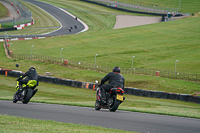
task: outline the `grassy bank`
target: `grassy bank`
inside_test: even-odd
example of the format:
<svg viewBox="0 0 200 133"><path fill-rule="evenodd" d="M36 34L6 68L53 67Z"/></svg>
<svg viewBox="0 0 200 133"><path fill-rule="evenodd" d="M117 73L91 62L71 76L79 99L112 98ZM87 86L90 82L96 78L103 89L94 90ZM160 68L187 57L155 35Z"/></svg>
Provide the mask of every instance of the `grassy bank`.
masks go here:
<svg viewBox="0 0 200 133"><path fill-rule="evenodd" d="M48 120L50 121L32 119L17 117L4 115L0 115L0 122L1 120L0 128L0 132L5 133L9 132L10 133L28 133L26 132L33 133L40 133L38 132L45 133L50 133L48 132L55 133L73 132L90 133L100 133L98 132L105 133L114 133L112 132L119 133L133 133L135 132L131 132L120 130L105 128L93 126L87 126L78 124L64 123L52 121Z"/></svg>
<svg viewBox="0 0 200 133"><path fill-rule="evenodd" d="M94 64L94 58L95 54L98 54L97 59L97 65L113 67L114 66L127 67L131 67L131 60L133 55L135 56L133 66L139 68L174 71L174 64L175 60L180 60L177 64L177 72L182 73L182 72L187 73L200 74L199 69L200 62L199 59L200 54L199 47L200 26L198 23L200 19L199 15L182 19L176 21L166 22L141 26L127 28L112 30L115 15L101 14L100 12L106 13L113 13L113 10L100 6L74 0L70 1L61 1L63 0L56 1L48 0L47 2L66 9L74 9L70 12L79 18L80 18L90 26L90 31L79 34L35 40L19 41L13 41L10 49L15 53L27 54L31 52L31 46L35 45L32 51L34 55L42 55L56 57L60 57L60 49L63 48L62 53L62 57L66 59L90 63ZM0 67L10 69L16 69L14 64L19 63L20 65L19 70L26 71L31 66L35 66L41 75L48 71L49 72L53 73L53 76L88 82L94 82L95 79L99 80L106 74L94 71L73 69L53 64L34 61L16 60L8 59L6 58L3 50L3 46L1 46L1 63ZM200 91L198 83L163 78L138 75L125 74L124 76L126 80L126 87L133 87L141 89L164 91L178 93L184 93L194 95L195 93ZM85 12L77 11L78 10L85 10Z"/></svg>
<svg viewBox="0 0 200 133"><path fill-rule="evenodd" d="M6 7L1 3L0 4L0 18L2 18L7 17L8 13L9 13Z"/></svg>
<svg viewBox="0 0 200 133"><path fill-rule="evenodd" d="M199 118L200 120L200 105L198 104L191 103L173 100L163 99L151 98L141 97L130 95L123 95L127 98L126 99L119 107L120 110L132 111L137 112L141 112L159 114L167 115L180 116L184 117ZM47 103L59 104L70 105L81 106L90 107L94 108L94 103L96 98L95 95L95 91L81 88L75 88L66 86L51 84L40 82L39 86L37 87L39 90L37 94L31 99L32 102ZM12 100L13 94L15 91L16 78L8 77L0 75L1 80L0 81L1 86L0 87L0 99L8 100Z"/></svg>
<svg viewBox="0 0 200 133"><path fill-rule="evenodd" d="M117 65L121 67L131 67L132 56L135 56L134 61L134 67L169 71L174 71L174 64L175 60L180 60L177 64L177 72L184 73L200 74L198 67L200 65L199 56L199 46L200 26L198 23L200 20L199 14L196 16L174 21L155 24L112 30L115 20L115 15L103 14L98 14L101 13L114 13L115 10L84 2L74 0L65 2L61 0L58 1L48 0L48 2L62 8L74 10L70 12L85 22L89 27L89 31L80 34L57 37L40 40L19 41L13 42L12 49L13 53L20 53L25 54L29 53L31 46L34 45L33 53L37 55L50 55L54 57L60 57L60 48L63 48L62 55L63 58L82 62L93 63L94 65L94 58L95 54L98 54L97 59L97 65L113 67L113 66ZM92 13L97 11L98 13ZM45 51L42 49L45 48ZM82 11L75 11L80 10Z"/></svg>
<svg viewBox="0 0 200 133"><path fill-rule="evenodd" d="M39 75L44 75L46 71L51 73L53 77L57 77L62 78L71 79L79 81L95 83L93 82L96 80L100 81L102 77L103 77L107 74L106 73L102 73L95 71L85 70L68 67L62 66L57 64L47 63L37 61L19 60L10 59L6 58L5 54L3 50L3 46L1 45L0 49L1 49L0 53L0 57L1 63L0 68L3 68L15 70L19 70L25 72L27 71L29 67L34 66L37 70ZM194 95L197 93L195 92L200 92L199 83L197 83L189 81L177 80L165 78L148 76L139 75L131 74L123 74L126 80L125 85L127 87L132 87L141 89L152 90L169 92L176 93L182 93L187 94ZM19 68L17 69L15 64L19 64Z"/></svg>
<svg viewBox="0 0 200 133"><path fill-rule="evenodd" d="M189 0L191 1L185 0L180 0L182 1L176 0L167 0L163 1L157 0L117 0L120 2L127 3L131 4L138 5L138 4L142 6L149 6L153 7L154 6L158 7L171 8L177 8L179 11L179 6L180 8L180 12L185 13L192 13L190 14L194 13L199 12L199 8L200 2L199 0Z"/></svg>
<svg viewBox="0 0 200 133"><path fill-rule="evenodd" d="M62 53L62 58L77 61L90 63L94 64L94 58L95 54L98 54L97 59L97 65L103 66L107 66L111 67L117 65L121 67L131 67L131 62L133 54L135 56L134 61L134 67L169 71L174 71L175 66L174 65L175 60L180 60L177 64L177 72L181 73L186 72L184 73L200 74L199 69L200 62L199 59L200 54L199 49L200 48L199 41L200 31L199 33L200 25L197 23L200 21L200 17L191 17L175 21L134 27L114 30L109 30L93 32L88 32L74 35L70 35L61 37L54 37L46 39L38 40L17 41L13 42L12 49L14 53L28 54L32 45L34 45L33 54L38 55L43 55L55 57L60 57L60 48L63 48ZM46 48L45 52L42 48ZM21 49L22 46L25 49Z"/></svg>

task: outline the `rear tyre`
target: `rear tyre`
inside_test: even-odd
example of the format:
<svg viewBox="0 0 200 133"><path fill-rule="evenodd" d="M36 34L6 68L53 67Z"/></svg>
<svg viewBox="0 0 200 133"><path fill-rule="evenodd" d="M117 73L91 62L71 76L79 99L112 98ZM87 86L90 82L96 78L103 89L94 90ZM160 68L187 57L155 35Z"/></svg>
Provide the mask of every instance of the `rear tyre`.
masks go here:
<svg viewBox="0 0 200 133"><path fill-rule="evenodd" d="M37 93L38 89L36 89L34 90L33 91L32 97Z"/></svg>
<svg viewBox="0 0 200 133"><path fill-rule="evenodd" d="M120 101L115 98L117 97L113 96L112 99L112 101L109 106L109 109L111 112L115 112L120 104Z"/></svg>
<svg viewBox="0 0 200 133"><path fill-rule="evenodd" d="M27 104L30 100L31 99L33 94L33 90L31 89L27 89L25 97L22 99L22 103L25 104Z"/></svg>
<svg viewBox="0 0 200 133"><path fill-rule="evenodd" d="M100 110L101 108L99 105L97 100L96 99L95 106L95 110Z"/></svg>

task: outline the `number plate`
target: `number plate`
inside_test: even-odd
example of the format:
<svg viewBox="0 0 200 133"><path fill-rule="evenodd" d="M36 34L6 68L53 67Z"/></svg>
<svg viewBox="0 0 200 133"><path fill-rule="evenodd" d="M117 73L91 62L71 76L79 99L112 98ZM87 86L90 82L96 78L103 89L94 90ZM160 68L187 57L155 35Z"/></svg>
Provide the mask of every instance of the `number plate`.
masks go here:
<svg viewBox="0 0 200 133"><path fill-rule="evenodd" d="M121 101L123 101L123 96L117 94L117 98L115 98Z"/></svg>

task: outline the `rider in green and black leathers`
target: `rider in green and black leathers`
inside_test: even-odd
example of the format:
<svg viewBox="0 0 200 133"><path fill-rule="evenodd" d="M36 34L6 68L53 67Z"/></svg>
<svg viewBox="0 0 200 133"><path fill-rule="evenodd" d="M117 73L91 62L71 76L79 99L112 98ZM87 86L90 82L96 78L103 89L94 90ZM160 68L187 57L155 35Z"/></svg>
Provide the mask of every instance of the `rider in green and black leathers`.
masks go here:
<svg viewBox="0 0 200 133"><path fill-rule="evenodd" d="M19 81L19 91L22 90L22 84L27 84L29 80L36 80L37 81L37 85L36 85L37 87L39 82L38 81L38 75L36 69L34 67L30 67L29 69L24 75L20 76L21 77L16 80ZM35 90L36 92L33 93L36 93L37 92L37 89ZM27 77L24 79L22 78Z"/></svg>
<svg viewBox="0 0 200 133"><path fill-rule="evenodd" d="M105 95L105 91L109 92L111 88L119 87L124 88L125 79L124 78L120 73L120 68L116 66L116 67L113 68L113 72L108 73L104 78L103 77L99 86L101 86L102 90L102 102L104 102L105 104L106 100L105 102L106 98ZM103 84L107 81L109 81L109 84Z"/></svg>

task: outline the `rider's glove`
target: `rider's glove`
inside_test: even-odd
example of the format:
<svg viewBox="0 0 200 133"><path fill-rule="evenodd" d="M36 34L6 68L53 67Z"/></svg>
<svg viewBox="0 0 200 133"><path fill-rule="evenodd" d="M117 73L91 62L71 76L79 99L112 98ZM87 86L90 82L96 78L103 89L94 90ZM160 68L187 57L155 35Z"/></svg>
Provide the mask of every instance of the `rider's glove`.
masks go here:
<svg viewBox="0 0 200 133"><path fill-rule="evenodd" d="M22 76L21 76L17 79L18 82L21 78L22 80Z"/></svg>
<svg viewBox="0 0 200 133"><path fill-rule="evenodd" d="M17 81L18 81L22 78L18 78Z"/></svg>

